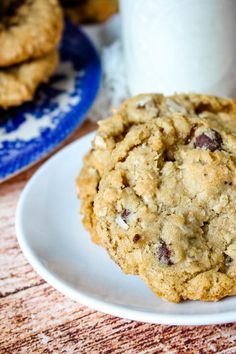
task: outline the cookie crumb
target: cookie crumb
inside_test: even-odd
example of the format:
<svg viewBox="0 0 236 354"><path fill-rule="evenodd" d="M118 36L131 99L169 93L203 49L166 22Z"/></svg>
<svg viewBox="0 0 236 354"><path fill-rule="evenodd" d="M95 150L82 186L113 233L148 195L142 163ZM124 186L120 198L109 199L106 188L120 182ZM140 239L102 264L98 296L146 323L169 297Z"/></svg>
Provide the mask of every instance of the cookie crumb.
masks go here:
<svg viewBox="0 0 236 354"><path fill-rule="evenodd" d="M116 222L122 229L127 230L129 229L129 227L126 222L125 222L120 214L118 215L117 216L115 220Z"/></svg>
<svg viewBox="0 0 236 354"><path fill-rule="evenodd" d="M100 149L106 148L106 144L104 140L101 136L98 135L98 137L97 135L94 141L94 143L97 148L102 148Z"/></svg>

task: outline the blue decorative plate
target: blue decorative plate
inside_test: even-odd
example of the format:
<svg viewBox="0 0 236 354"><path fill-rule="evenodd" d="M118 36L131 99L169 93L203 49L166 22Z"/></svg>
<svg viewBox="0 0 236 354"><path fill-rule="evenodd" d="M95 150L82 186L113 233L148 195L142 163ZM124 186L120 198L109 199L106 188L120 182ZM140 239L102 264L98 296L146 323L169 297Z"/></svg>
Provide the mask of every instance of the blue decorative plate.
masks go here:
<svg viewBox="0 0 236 354"><path fill-rule="evenodd" d="M22 105L22 106L5 111L0 110L0 182L23 170L43 157L51 151L74 131L83 120L85 115L95 99L99 86L101 78L101 64L97 53L93 45L83 32L71 23L67 22L60 48L60 53L61 61L56 72L48 84L41 85L33 101Z"/></svg>

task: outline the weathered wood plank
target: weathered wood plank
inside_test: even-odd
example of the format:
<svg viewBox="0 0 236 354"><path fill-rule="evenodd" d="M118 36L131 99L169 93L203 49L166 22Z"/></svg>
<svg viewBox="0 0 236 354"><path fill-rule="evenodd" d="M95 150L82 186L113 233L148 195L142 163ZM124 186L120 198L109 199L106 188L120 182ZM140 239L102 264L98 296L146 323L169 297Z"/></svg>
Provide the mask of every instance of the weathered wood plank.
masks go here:
<svg viewBox="0 0 236 354"><path fill-rule="evenodd" d="M117 318L93 311L63 296L46 284L42 284L36 287L18 292L1 300L1 312L0 316L1 330L0 349L4 349L11 353L23 353L28 351L33 352L41 352L45 350L50 353L61 352L63 348L65 352L98 353L122 353L126 352L135 353L145 352L152 353L236 353L236 324L216 326L194 327L183 327L150 325Z"/></svg>
<svg viewBox="0 0 236 354"><path fill-rule="evenodd" d="M0 298L25 288L42 283L42 279L35 274L19 249L15 234L15 226L14 222L16 205L23 187L27 181L43 162L39 162L36 166L14 178L0 185ZM90 124L86 123L70 138L69 142L75 139L94 128L96 124Z"/></svg>
<svg viewBox="0 0 236 354"><path fill-rule="evenodd" d="M15 208L20 194L26 182L41 163L0 186L0 353L21 354L28 353L82 353L106 354L113 353L171 353L178 354L191 353L214 353L231 354L236 353L236 324L232 324L217 326L191 327L183 327L152 325L121 319L94 311L65 297L42 280L35 272L25 259L20 250L15 236L14 221ZM87 123L69 140L72 140L95 127Z"/></svg>

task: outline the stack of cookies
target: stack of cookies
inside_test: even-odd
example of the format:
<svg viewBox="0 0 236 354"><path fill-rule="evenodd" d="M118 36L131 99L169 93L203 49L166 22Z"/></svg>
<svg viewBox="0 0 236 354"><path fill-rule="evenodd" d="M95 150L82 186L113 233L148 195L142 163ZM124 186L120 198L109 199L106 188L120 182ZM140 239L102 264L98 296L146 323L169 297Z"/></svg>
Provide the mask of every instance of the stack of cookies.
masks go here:
<svg viewBox="0 0 236 354"><path fill-rule="evenodd" d="M92 148L84 158L84 165L77 179L78 194L81 200L84 225L90 233L94 242L104 247L112 258L126 274L139 275L156 295L169 301L178 302L186 299L208 301L215 301L235 293L236 279L236 102L230 99L194 94L166 97L156 94L138 96L125 101L115 115L99 123L99 128L93 141Z"/></svg>
<svg viewBox="0 0 236 354"><path fill-rule="evenodd" d="M102 22L108 19L112 15L118 11L118 0L60 0L65 10L66 15L76 24L83 23L87 23Z"/></svg>
<svg viewBox="0 0 236 354"><path fill-rule="evenodd" d="M63 16L62 11L57 0L3 0L0 5L0 107L6 109L13 106L17 106L26 101L32 100L35 92L40 83L47 82L56 69L58 62L58 55L57 46L61 37L63 26Z"/></svg>

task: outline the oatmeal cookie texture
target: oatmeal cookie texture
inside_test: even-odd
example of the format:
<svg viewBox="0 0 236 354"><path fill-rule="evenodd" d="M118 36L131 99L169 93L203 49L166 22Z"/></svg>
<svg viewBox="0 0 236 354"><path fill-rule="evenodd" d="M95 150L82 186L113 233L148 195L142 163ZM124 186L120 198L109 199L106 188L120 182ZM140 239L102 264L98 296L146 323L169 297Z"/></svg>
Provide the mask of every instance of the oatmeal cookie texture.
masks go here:
<svg viewBox="0 0 236 354"><path fill-rule="evenodd" d="M215 301L231 294L236 284L236 120L236 104L234 100L192 94L166 97L159 95L140 95L125 102L113 117L101 122L90 152L86 155L83 168L77 180L78 189L82 204L82 211L85 225L92 235L94 241L106 248L111 257L126 274L138 274L156 294L164 299L175 302L187 299L209 301Z"/></svg>
<svg viewBox="0 0 236 354"><path fill-rule="evenodd" d="M40 83L47 82L56 69L58 62L58 54L56 50L52 51L52 52L41 58L35 59L20 65L13 66L0 72L0 106L6 109L7 108L13 106L17 106L24 102L28 101L32 99L36 90Z"/></svg>
<svg viewBox="0 0 236 354"><path fill-rule="evenodd" d="M57 0L25 0L18 2L18 6L10 6L5 9L4 13L1 17L0 28L0 67L14 65L33 58L37 58L44 55L53 50L60 40L63 27L63 17L61 8Z"/></svg>

